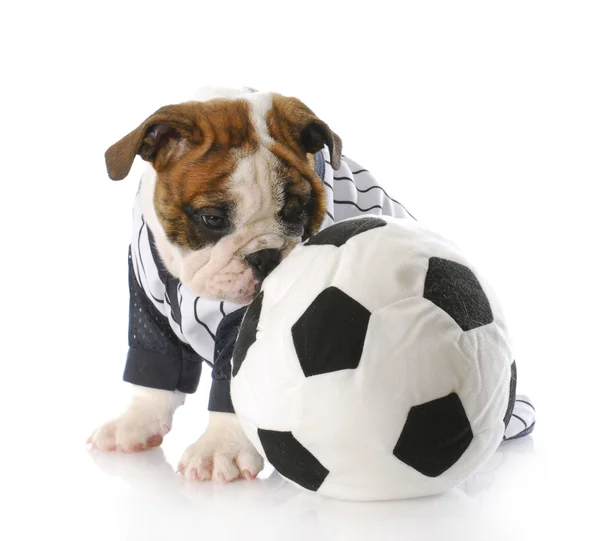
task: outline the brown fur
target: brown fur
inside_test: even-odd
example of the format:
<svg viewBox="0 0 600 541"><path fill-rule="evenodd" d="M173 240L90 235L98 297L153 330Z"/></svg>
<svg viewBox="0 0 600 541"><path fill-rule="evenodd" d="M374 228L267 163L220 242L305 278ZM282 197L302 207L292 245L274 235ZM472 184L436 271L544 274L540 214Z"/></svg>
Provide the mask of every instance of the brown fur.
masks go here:
<svg viewBox="0 0 600 541"><path fill-rule="evenodd" d="M157 172L157 182L154 200L157 215L170 241L195 250L204 242L184 208L220 207L229 201L225 182L235 167L236 161L230 150L237 149L243 154L251 153L258 143L250 117L248 103L242 100L214 100L210 102L191 102L163 107L143 122L139 127L107 150L106 159L109 176L114 179L120 179L127 175L136 154L151 162ZM174 132L167 135L169 140L158 147L149 130L159 124L166 124L174 128Z"/></svg>
<svg viewBox="0 0 600 541"><path fill-rule="evenodd" d="M196 119L197 124L204 137L203 143L186 152L168 167L157 167L158 179L154 200L157 214L170 241L196 250L204 243L199 232L184 209L188 207L195 209L206 207L222 207L230 202L226 181L236 167L236 160L230 150L237 149L243 155L250 154L255 150L258 143L250 117L248 103L241 100L232 101L216 100L206 103L193 103L198 112Z"/></svg>
<svg viewBox="0 0 600 541"><path fill-rule="evenodd" d="M316 233L325 217L327 203L325 196L325 190L322 182L314 170L314 157L302 146L301 135L303 129L310 124L318 124L329 135L328 139L333 163L339 167L339 160L341 156L341 141L338 136L305 105L300 100L274 94L272 108L267 114L267 123L268 129L275 143L270 149L281 161L287 169L287 176L292 182L289 188L289 193L306 196L310 195L308 212L311 217L304 237L306 238Z"/></svg>
<svg viewBox="0 0 600 541"><path fill-rule="evenodd" d="M154 204L159 219L170 242L197 250L208 241L190 218L189 209L199 209L205 207L222 207L231 202L226 182L236 166L236 155L230 151L236 149L241 156L252 154L259 144L251 119L250 104L244 100L217 100L206 102L191 102L163 107L150 116L137 128L107 150L105 155L109 177L114 180L121 180L128 174L136 155L152 163L157 173L157 181ZM316 234L325 216L326 202L323 184L314 171L314 158L303 146L301 138L302 130L309 124L316 125L323 130L334 163L341 156L341 140L299 100L273 94L273 107L267 116L267 125L274 142L269 149L281 162L281 178L286 180L288 193L300 196L308 201L307 209L309 220L304 237Z"/></svg>

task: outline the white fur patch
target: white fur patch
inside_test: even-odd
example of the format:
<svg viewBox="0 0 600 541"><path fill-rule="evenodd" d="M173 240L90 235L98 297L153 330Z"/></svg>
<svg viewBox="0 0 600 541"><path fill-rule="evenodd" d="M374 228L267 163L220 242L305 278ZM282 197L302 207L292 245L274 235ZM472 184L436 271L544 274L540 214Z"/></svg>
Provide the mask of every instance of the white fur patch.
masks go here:
<svg viewBox="0 0 600 541"><path fill-rule="evenodd" d="M272 144L273 140L269 133L267 123L267 113L272 109L272 93L268 92L255 92L257 93L248 94L241 96L251 104L252 116L252 122L261 142L264 144Z"/></svg>

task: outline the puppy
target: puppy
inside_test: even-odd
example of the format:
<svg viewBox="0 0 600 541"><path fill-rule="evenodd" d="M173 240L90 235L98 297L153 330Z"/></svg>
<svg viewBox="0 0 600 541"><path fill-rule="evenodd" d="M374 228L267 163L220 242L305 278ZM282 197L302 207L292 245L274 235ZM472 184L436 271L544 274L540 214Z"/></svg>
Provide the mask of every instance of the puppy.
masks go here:
<svg viewBox="0 0 600 541"><path fill-rule="evenodd" d="M228 89L198 96L193 101L162 107L105 152L108 176L115 181L126 177L137 154L148 163L135 202L129 260L130 305L129 348L123 379L133 385L133 401L121 416L97 428L88 441L94 449L132 452L159 445L172 426L174 412L197 387L203 363L212 366L213 382L209 399L209 425L203 435L184 452L178 471L190 479L230 481L239 477L253 479L263 467L263 461L241 429L229 397L230 357L245 306L254 298L262 282L295 245L338 220L362 214L384 214L406 218L411 217L400 203L390 197L364 167L343 156L341 139L300 100L275 93Z"/></svg>

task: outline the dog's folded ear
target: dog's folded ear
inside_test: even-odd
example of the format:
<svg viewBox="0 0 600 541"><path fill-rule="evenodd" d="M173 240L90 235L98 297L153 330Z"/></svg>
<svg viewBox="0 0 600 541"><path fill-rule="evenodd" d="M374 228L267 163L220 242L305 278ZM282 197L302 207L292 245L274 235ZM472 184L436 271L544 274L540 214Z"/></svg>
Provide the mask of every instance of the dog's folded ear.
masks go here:
<svg viewBox="0 0 600 541"><path fill-rule="evenodd" d="M324 146L328 147L331 159L331 164L334 169L340 168L342 153L342 142L340 137L330 129L328 125L314 114L303 102L295 98L275 95L273 101L274 116L269 123L269 127L276 137L284 140L292 138L303 152L314 154L321 150Z"/></svg>
<svg viewBox="0 0 600 541"><path fill-rule="evenodd" d="M113 180L122 180L128 175L136 155L140 155L144 160L154 163L159 159L163 164L175 153L181 155L185 150L190 139L199 141L201 137L195 118L194 104L189 103L163 107L150 116L138 127L109 148L105 154L106 165L109 177Z"/></svg>
<svg viewBox="0 0 600 541"><path fill-rule="evenodd" d="M300 140L304 149L308 152L313 154L320 151L326 144L330 152L331 160L331 164L334 169L338 169L341 165L342 145L341 138L334 132L323 122L318 119L304 126L300 132Z"/></svg>

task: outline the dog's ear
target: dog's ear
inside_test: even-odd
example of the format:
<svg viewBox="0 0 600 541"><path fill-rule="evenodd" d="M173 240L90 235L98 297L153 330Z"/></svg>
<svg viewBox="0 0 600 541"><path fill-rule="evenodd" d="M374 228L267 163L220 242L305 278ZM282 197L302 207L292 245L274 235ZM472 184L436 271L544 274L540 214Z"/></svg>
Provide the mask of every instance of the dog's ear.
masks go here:
<svg viewBox="0 0 600 541"><path fill-rule="evenodd" d="M191 139L198 143L201 138L201 134L195 120L197 116L195 109L196 104L186 103L185 104L173 105L163 107L150 116L138 127L109 148L105 154L106 165L109 177L113 180L122 180L128 175L136 155L140 155L145 160L156 164L159 159L162 164L166 163L174 153L182 154Z"/></svg>
<svg viewBox="0 0 600 541"><path fill-rule="evenodd" d="M338 169L341 165L342 147L342 142L340 137L328 127L326 123L318 119L305 125L300 132L300 138L303 148L308 152L313 154L317 152L327 145L331 158L331 164L334 169Z"/></svg>
<svg viewBox="0 0 600 541"><path fill-rule="evenodd" d="M299 99L274 95L273 102L273 108L277 122L270 122L270 129L276 132L275 136L285 139L291 136L304 152L314 154L321 150L325 145L328 147L331 159L331 164L334 169L340 168L342 153L342 140L336 133L332 131L326 123L320 119L303 103Z"/></svg>

